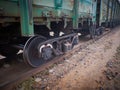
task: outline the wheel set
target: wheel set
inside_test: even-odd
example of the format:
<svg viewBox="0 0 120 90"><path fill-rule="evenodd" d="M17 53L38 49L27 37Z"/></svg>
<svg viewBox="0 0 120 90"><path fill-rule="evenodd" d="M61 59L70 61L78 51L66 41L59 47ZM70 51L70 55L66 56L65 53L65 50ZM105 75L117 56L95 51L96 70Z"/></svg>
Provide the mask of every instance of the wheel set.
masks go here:
<svg viewBox="0 0 120 90"><path fill-rule="evenodd" d="M23 57L25 62L33 67L38 67L43 64L57 56L63 54L64 52L64 50L63 49L67 47L64 47L65 43L66 40L67 42L68 37L67 40L65 36L65 38L61 38L51 39L47 40L46 38L39 36L34 36L30 38L29 38L24 46L23 53ZM76 44L76 37L72 38L75 39L71 41L72 45L71 43L72 48L70 49L72 49L74 44Z"/></svg>

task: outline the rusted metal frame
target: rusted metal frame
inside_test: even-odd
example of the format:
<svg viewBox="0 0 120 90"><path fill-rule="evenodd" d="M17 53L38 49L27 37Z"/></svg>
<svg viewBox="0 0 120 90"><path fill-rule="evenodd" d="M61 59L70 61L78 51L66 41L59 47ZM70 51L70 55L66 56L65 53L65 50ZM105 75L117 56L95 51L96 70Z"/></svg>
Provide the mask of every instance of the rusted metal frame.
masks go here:
<svg viewBox="0 0 120 90"><path fill-rule="evenodd" d="M62 39L64 40L65 38L72 37L77 35L77 33L74 33L70 34L60 37L48 40L43 43L49 42L53 42L58 41Z"/></svg>
<svg viewBox="0 0 120 90"><path fill-rule="evenodd" d="M119 6L117 2L117 12L116 17L117 23L118 25L118 16L119 18L118 14L119 10Z"/></svg>
<svg viewBox="0 0 120 90"><path fill-rule="evenodd" d="M111 12L110 17L110 26L112 26L113 14L114 10L113 12L114 6L114 4L115 0L110 1L112 2Z"/></svg>
<svg viewBox="0 0 120 90"><path fill-rule="evenodd" d="M100 26L100 14L101 2L100 0L96 0L97 4L96 7L97 5L96 14L96 20L97 26Z"/></svg>
<svg viewBox="0 0 120 90"><path fill-rule="evenodd" d="M116 6L116 0L114 0L113 5L113 10L112 17L112 21L114 24L114 19Z"/></svg>
<svg viewBox="0 0 120 90"><path fill-rule="evenodd" d="M24 36L33 36L34 35L33 22L32 8L32 0L19 0L20 16L21 20L20 23L21 21L21 35Z"/></svg>
<svg viewBox="0 0 120 90"><path fill-rule="evenodd" d="M120 3L119 6L119 12L118 16L120 16ZM119 23L120 25L120 17L118 17Z"/></svg>
<svg viewBox="0 0 120 90"><path fill-rule="evenodd" d="M73 15L73 29L78 29L79 16L79 0L74 0Z"/></svg>
<svg viewBox="0 0 120 90"><path fill-rule="evenodd" d="M93 1L93 8L92 6L93 12L92 11L93 15L92 19L93 23L97 24L96 23L96 19L97 7L97 1Z"/></svg>
<svg viewBox="0 0 120 90"><path fill-rule="evenodd" d="M117 12L118 6L116 1L116 8L115 17L115 21L117 25Z"/></svg>
<svg viewBox="0 0 120 90"><path fill-rule="evenodd" d="M118 4L117 2L117 6L116 17L116 25L118 21Z"/></svg>
<svg viewBox="0 0 120 90"><path fill-rule="evenodd" d="M102 23L101 18L102 20L102 11L103 9L102 4L103 0L100 0L100 16L99 25L103 24Z"/></svg>
<svg viewBox="0 0 120 90"><path fill-rule="evenodd" d="M115 0L114 4L114 8L113 19L113 20L115 24L115 20L116 8L116 0Z"/></svg>
<svg viewBox="0 0 120 90"><path fill-rule="evenodd" d="M118 4L116 0L116 6L115 13L115 18L114 16L115 20L115 24L117 24L117 13L118 5L117 4Z"/></svg>
<svg viewBox="0 0 120 90"><path fill-rule="evenodd" d="M108 0L107 3L107 9L106 22L106 26L108 27L109 15L109 8L110 0Z"/></svg>

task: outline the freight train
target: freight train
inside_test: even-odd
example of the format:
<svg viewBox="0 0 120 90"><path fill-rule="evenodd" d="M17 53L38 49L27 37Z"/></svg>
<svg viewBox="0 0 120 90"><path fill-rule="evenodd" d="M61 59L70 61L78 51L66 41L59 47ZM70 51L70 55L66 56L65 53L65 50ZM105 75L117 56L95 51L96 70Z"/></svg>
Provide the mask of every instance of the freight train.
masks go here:
<svg viewBox="0 0 120 90"><path fill-rule="evenodd" d="M88 35L88 33L92 39L96 34L98 35L102 34L103 28L101 27L113 27L119 24L120 17L120 5L118 0L0 0L0 54L9 58L15 56L18 52L19 50L23 50L23 55L24 61L33 67L38 67L56 56L58 56L72 49L79 41L79 36L77 35Z"/></svg>

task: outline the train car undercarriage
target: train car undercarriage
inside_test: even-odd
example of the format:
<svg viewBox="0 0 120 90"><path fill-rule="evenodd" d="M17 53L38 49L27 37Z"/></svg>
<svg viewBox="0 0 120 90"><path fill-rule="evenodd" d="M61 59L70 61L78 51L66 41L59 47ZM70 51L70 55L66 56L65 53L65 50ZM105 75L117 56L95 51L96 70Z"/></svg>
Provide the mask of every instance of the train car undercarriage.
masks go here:
<svg viewBox="0 0 120 90"><path fill-rule="evenodd" d="M78 33L84 36L89 34L91 38L93 38L94 39L96 35L101 35L103 32L105 28L104 26L110 21L110 23L114 26L112 23L115 22L114 24L118 25L120 21L116 19L120 17L117 16L118 13L119 15L118 11L112 13L112 10L111 12L112 14L116 13L117 14L113 15L112 19L108 18L108 15L109 15L110 18L110 12L106 16L102 16L101 13L105 11L103 7L102 9L101 3L105 2L101 0L52 0L54 1L44 0L39 1L37 0L1 0L0 3L0 54L7 57L8 58L12 58L16 56L20 49L21 50L23 51L23 57L26 63L27 63L33 67L38 67L42 64L43 64L47 61L57 56L59 56L72 49L75 45L79 43L79 38ZM108 4L106 11L111 11L108 9L111 9L119 8L119 7L118 3L114 0L115 5L116 6L112 5L112 8ZM13 9L13 11L9 9L9 8ZM107 18L107 21L104 19Z"/></svg>

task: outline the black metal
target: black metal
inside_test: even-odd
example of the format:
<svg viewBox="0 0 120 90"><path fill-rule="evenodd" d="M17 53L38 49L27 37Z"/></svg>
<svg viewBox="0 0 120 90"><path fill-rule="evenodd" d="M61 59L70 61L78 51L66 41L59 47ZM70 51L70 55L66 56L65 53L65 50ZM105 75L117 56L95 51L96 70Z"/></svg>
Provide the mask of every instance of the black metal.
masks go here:
<svg viewBox="0 0 120 90"><path fill-rule="evenodd" d="M100 14L101 4L101 0L97 0L97 5L96 18L97 26L101 26L99 25L100 23L99 24L100 21Z"/></svg>
<svg viewBox="0 0 120 90"><path fill-rule="evenodd" d="M53 49L52 48L47 46L48 47L43 48L42 51L41 56L43 60L48 60L52 59L53 55L54 57Z"/></svg>
<svg viewBox="0 0 120 90"><path fill-rule="evenodd" d="M90 30L90 38L95 39L96 29L96 25L92 25L89 30Z"/></svg>
<svg viewBox="0 0 120 90"><path fill-rule="evenodd" d="M72 49L72 44L68 42L64 42L66 43L63 43L63 51L66 52Z"/></svg>
<svg viewBox="0 0 120 90"><path fill-rule="evenodd" d="M113 18L114 8L114 4L115 0L112 0L112 5L111 16L110 23L110 27L113 27L112 22L113 24Z"/></svg>
<svg viewBox="0 0 120 90"><path fill-rule="evenodd" d="M71 47L73 43L74 45L78 43L79 42L75 40L78 40L76 39L77 37L76 35L78 34L74 33L72 34L71 34L60 37L52 39L46 40L46 38L39 36L34 36L29 39L26 43L23 50L23 55L25 62L32 66L33 67L38 67L43 64L47 62L45 61L51 60L49 59L56 57L54 56L59 55L63 54L64 50L63 52L63 47L61 45L69 38L73 38L71 41ZM55 44L56 42L56 46Z"/></svg>
<svg viewBox="0 0 120 90"><path fill-rule="evenodd" d="M42 60L42 58L40 56L39 52L38 47L41 43L45 41L45 38L38 36L34 36L30 38L26 43L23 50L23 57L25 61L26 62L33 67L37 67L44 63L46 61Z"/></svg>
<svg viewBox="0 0 120 90"><path fill-rule="evenodd" d="M106 22L106 27L108 27L108 25L109 19L108 21L109 17L109 11L110 5L109 7L110 1L111 0L108 0L107 3L107 9Z"/></svg>
<svg viewBox="0 0 120 90"><path fill-rule="evenodd" d="M29 15L28 15L30 22L30 24L33 17L32 14L32 0L28 0L28 4L29 12L28 10L29 14L28 12Z"/></svg>

